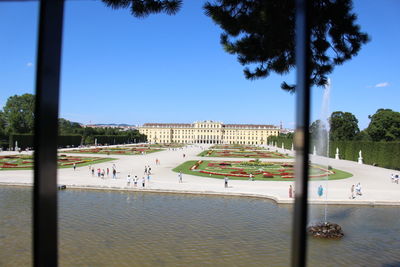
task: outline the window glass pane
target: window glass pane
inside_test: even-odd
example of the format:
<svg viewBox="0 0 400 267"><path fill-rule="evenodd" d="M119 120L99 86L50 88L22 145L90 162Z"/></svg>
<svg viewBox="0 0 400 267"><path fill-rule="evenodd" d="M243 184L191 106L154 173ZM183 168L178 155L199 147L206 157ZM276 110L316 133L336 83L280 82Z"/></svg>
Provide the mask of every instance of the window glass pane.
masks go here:
<svg viewBox="0 0 400 267"><path fill-rule="evenodd" d="M339 66L329 75L330 85L325 88L313 88L312 122L311 127L311 161L309 195L309 201L319 203L309 205L309 225L319 225L312 229L319 238L309 236L308 260L309 266L321 266L329 262L333 265L389 266L398 264L400 257L391 251L400 245L398 220L400 212L399 206L390 206L394 203L398 204L400 199L395 175L399 175L399 155L396 151L400 141L399 136L390 135L390 127L400 129L389 122L400 115L397 101L399 78L398 62L400 58L396 44L400 39L397 28L400 21L394 9L399 8L398 4L391 1L374 2L370 1L354 1L353 11L358 17L355 23L360 25L360 31L369 34L370 42L361 45L361 51L350 60ZM376 20L376 14L386 14L380 20ZM378 126L381 130L382 136L375 135ZM382 117L387 118L386 127L382 123ZM317 177L324 172L330 175ZM322 236L332 237L330 239L320 238ZM382 58L386 59L383 65Z"/></svg>
<svg viewBox="0 0 400 267"><path fill-rule="evenodd" d="M35 78L38 11L38 1L20 2L6 2L0 1L0 34L1 38L0 47L0 135L0 266L30 266L32 261L32 193L33 171L32 146L34 95Z"/></svg>

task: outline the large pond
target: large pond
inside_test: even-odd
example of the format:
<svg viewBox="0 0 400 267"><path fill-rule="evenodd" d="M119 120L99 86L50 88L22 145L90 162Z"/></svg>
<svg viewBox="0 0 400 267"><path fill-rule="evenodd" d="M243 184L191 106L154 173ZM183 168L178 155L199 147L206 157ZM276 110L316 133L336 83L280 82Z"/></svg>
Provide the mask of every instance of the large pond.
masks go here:
<svg viewBox="0 0 400 267"><path fill-rule="evenodd" d="M61 266L251 266L288 266L290 262L292 207L288 205L278 205L271 201L248 198L121 192L66 190L59 192L60 252L59 257ZM343 226L346 237L340 240L320 240L310 238L308 260L309 266L400 266L400 208L388 207L328 206L329 219ZM0 187L0 266L26 266L31 264L31 188ZM321 217L324 207L312 206L313 218Z"/></svg>

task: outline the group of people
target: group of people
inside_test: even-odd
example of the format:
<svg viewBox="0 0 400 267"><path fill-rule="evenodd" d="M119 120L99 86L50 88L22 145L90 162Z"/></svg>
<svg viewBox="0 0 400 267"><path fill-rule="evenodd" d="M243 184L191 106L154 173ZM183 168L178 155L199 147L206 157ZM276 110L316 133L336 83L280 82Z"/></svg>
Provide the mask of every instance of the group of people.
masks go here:
<svg viewBox="0 0 400 267"><path fill-rule="evenodd" d="M393 174L392 172L391 177L391 181L392 183L396 183L399 184L399 179L400 179L398 174Z"/></svg>
<svg viewBox="0 0 400 267"><path fill-rule="evenodd" d="M108 178L110 174L110 169L107 167L106 169L102 169L98 168L97 171L97 176L100 178L104 179L106 177ZM117 179L117 175L116 166L114 163L112 166L112 177L113 179ZM95 176L95 168L93 166L89 166L89 171L90 171L92 176ZM74 164L74 171L76 167Z"/></svg>
<svg viewBox="0 0 400 267"><path fill-rule="evenodd" d="M147 184L151 183L150 182L151 174L151 169L150 165L145 165L144 171L144 175L141 179L141 182L142 188L145 188L146 184L146 177L147 179ZM136 187L138 187L139 179L137 176L132 177L130 176L132 175L128 174L126 179L128 188L133 182L133 186ZM158 160L159 159L156 159L156 163Z"/></svg>
<svg viewBox="0 0 400 267"><path fill-rule="evenodd" d="M351 187L351 194L350 199L354 199L358 196L362 196L361 187L361 186L360 182L355 185L353 184Z"/></svg>
<svg viewBox="0 0 400 267"><path fill-rule="evenodd" d="M145 165L144 174L145 175L150 175L151 173L151 169L150 165Z"/></svg>
<svg viewBox="0 0 400 267"><path fill-rule="evenodd" d="M130 174L128 174L127 179L127 185L129 188L132 182L133 184L133 186L136 187L138 186L138 183L139 179L136 175L133 179ZM141 179L142 184L142 188L145 188L146 181L145 177L142 177L142 181ZM149 179L150 179L148 175L148 181L149 183Z"/></svg>

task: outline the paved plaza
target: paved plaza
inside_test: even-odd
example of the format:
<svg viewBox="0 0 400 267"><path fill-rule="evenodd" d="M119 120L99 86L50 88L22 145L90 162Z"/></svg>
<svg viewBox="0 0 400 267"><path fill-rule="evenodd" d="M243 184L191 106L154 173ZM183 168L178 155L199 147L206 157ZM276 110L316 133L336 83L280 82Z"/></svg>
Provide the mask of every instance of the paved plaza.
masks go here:
<svg viewBox="0 0 400 267"><path fill-rule="evenodd" d="M111 175L102 179L92 175L88 166L77 167L75 171L71 168L58 170L58 184L62 184L70 188L110 189L115 190L132 190L166 192L205 194L214 194L262 197L272 199L279 203L290 203L294 201L289 196L289 185L295 186L293 181L263 181L229 180L229 188L224 188L224 180L183 174L183 182L179 183L178 173L171 170L187 160L202 160L206 158L196 156L210 146L204 145L191 145L181 149L165 150L160 152L142 155L110 155L111 158L116 158L116 160L92 165L96 169L111 169L114 163L117 171L117 179L113 180ZM328 203L333 204L393 205L400 205L400 184L392 183L391 174L400 172L393 170L367 165L361 165L353 161L329 159L318 156L311 156L312 163L330 165L334 168L352 173L353 177L339 180L323 181L310 181L309 186L309 203L325 203L326 195ZM0 174L0 184L7 185L32 185L33 177L33 170L2 170ZM354 199L350 199L351 191L351 186L361 182L362 190L362 196L358 196ZM143 189L141 185L142 177L148 177L143 174L145 166L150 166L152 171L150 180ZM134 189L133 182L128 188L126 179L129 173L132 178L136 175L139 179L138 187ZM295 159L265 159L261 161L268 161L293 162ZM217 158L207 157L206 160L238 160L238 158ZM292 151L275 148L270 148L272 150L294 155ZM317 193L320 184L324 189L323 197L319 197ZM8 155L14 152L1 152L0 155ZM103 157L109 157L106 155L96 155ZM62 154L68 154L65 149ZM160 161L156 166L156 159ZM94 154L87 154L88 157Z"/></svg>

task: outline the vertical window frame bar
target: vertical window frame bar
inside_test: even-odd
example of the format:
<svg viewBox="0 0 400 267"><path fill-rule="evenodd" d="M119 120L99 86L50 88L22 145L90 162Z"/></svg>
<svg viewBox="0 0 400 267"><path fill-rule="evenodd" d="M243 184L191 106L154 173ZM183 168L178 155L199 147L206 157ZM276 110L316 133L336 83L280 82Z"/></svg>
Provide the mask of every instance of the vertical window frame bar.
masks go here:
<svg viewBox="0 0 400 267"><path fill-rule="evenodd" d="M58 121L59 99L60 75L62 36L63 13L64 9L64 0L40 0L39 29L37 56L36 84L35 105L34 142L34 178L33 201L33 266L58 266L57 192L57 157Z"/></svg>
<svg viewBox="0 0 400 267"><path fill-rule="evenodd" d="M310 114L310 35L310 28L309 21L311 0L296 0L296 85L296 130L294 142L296 152L295 175L295 198L293 218L292 250L291 266L306 266L307 242L307 235L306 231L308 211L308 187L309 165L309 150L310 138L309 134Z"/></svg>

